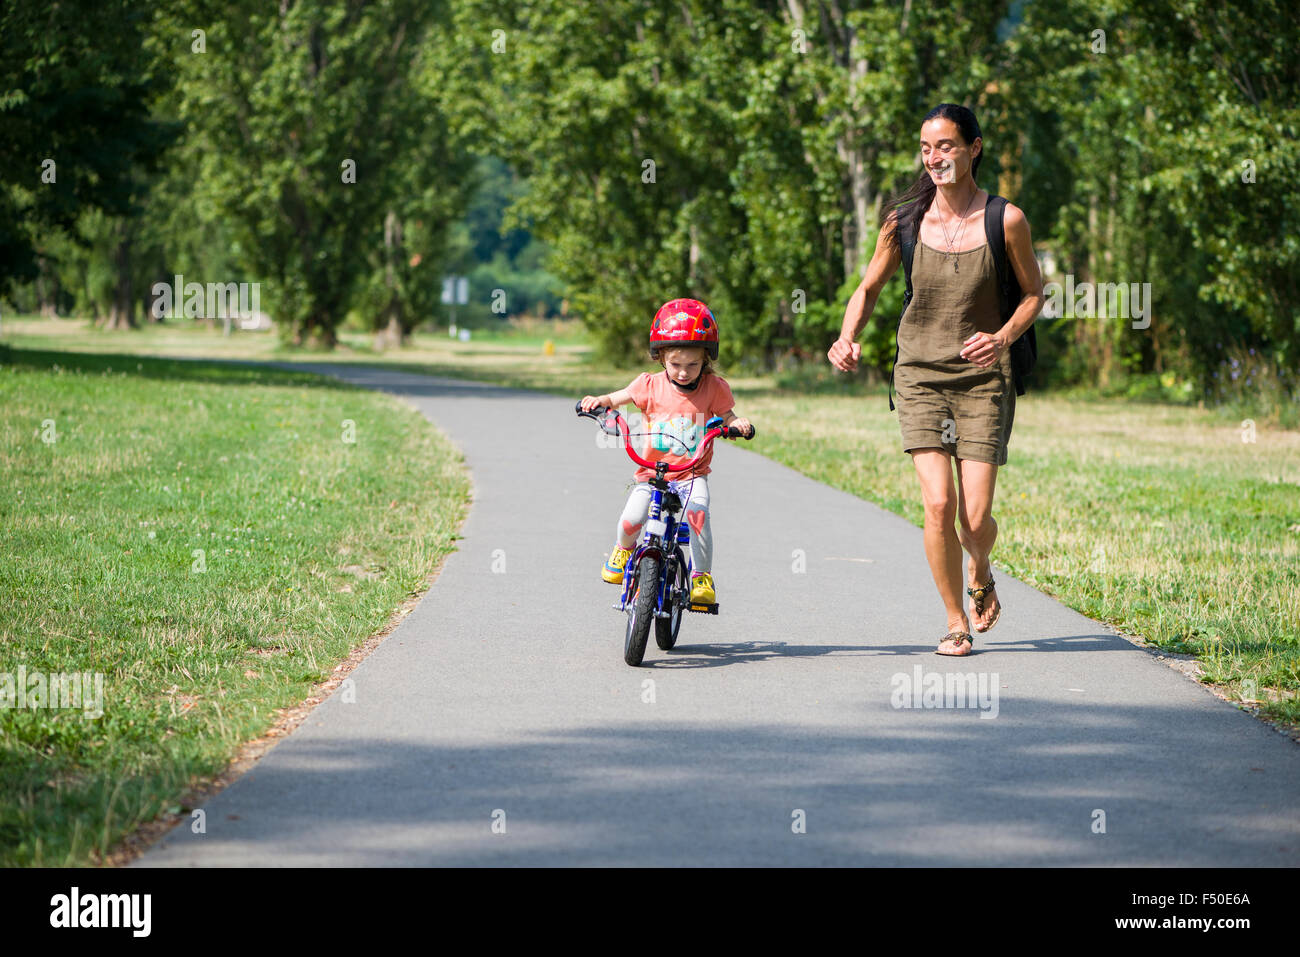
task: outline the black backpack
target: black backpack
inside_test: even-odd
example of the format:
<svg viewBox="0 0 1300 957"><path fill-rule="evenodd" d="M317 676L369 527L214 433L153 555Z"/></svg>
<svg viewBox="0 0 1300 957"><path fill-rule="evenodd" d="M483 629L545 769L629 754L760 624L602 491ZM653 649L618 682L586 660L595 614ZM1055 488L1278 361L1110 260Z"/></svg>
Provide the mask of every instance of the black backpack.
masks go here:
<svg viewBox="0 0 1300 957"><path fill-rule="evenodd" d="M993 255L998 279L1000 314L1003 325L1013 315L1021 300L1022 292L1006 253L1003 221L1007 202L1002 196L990 195L986 206L984 223L987 240ZM1037 351L1035 328L1033 324L1011 346L1010 351L1014 385L1018 396L1026 393L1025 381L1036 363ZM903 315L913 297L911 274L916 237L903 232L899 237L906 287L903 303ZM891 366L889 406L892 412L895 408L892 398L894 374ZM895 366L898 358L897 332L896 343Z"/></svg>

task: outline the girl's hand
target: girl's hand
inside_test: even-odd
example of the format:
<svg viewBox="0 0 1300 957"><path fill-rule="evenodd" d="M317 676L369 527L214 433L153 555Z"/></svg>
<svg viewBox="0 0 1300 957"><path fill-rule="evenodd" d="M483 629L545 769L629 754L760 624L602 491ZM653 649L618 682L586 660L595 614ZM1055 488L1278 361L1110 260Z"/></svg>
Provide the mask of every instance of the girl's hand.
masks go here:
<svg viewBox="0 0 1300 957"><path fill-rule="evenodd" d="M840 338L835 341L828 351L828 357L833 366L841 371L850 372L856 370L861 353L861 347L859 343Z"/></svg>
<svg viewBox="0 0 1300 957"><path fill-rule="evenodd" d="M977 332L966 340L960 354L962 358L967 359L982 368L987 368L994 364L1006 350L1007 344L1000 334L991 335L983 332Z"/></svg>
<svg viewBox="0 0 1300 957"><path fill-rule="evenodd" d="M606 397L600 396L585 395L581 401L581 407L583 411L590 411L596 408L607 404L601 400Z"/></svg>
<svg viewBox="0 0 1300 957"><path fill-rule="evenodd" d="M729 422L728 426L737 428L747 435L752 435L753 428L748 419L741 417L736 417Z"/></svg>

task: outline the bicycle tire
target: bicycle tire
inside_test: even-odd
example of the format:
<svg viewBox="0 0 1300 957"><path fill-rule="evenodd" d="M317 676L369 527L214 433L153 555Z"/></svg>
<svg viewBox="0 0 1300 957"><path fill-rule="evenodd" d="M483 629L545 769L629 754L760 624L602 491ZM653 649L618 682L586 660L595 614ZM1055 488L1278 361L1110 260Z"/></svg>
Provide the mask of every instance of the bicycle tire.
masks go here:
<svg viewBox="0 0 1300 957"><path fill-rule="evenodd" d="M625 639L624 660L630 666L641 666L646 649L651 622L656 608L660 569L660 560L657 556L648 554L641 558L637 571L637 583L635 592L630 601Z"/></svg>
<svg viewBox="0 0 1300 957"><path fill-rule="evenodd" d="M669 590L669 599L672 604L672 617L668 619L655 618L656 643L661 650L670 650L675 646L684 614L684 605L687 587L685 565L680 559L673 561L673 581Z"/></svg>

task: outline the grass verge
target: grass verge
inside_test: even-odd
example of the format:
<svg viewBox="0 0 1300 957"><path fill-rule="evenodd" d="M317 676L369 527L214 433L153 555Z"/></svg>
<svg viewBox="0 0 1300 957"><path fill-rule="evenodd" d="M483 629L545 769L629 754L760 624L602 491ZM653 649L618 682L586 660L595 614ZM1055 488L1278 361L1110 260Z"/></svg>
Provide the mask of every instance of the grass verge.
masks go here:
<svg viewBox="0 0 1300 957"><path fill-rule="evenodd" d="M182 810L176 802L197 782L220 772L243 743L264 733L425 584L453 543L470 493L460 454L417 411L391 397L304 373L133 357L13 350L0 368L0 464L7 479L0 491L6 560L0 567L0 674L10 675L8 707L0 708L0 865L66 866L100 862L123 835L162 812ZM100 706L56 707L48 678L72 673L103 676ZM26 673L25 707L16 707L18 670Z"/></svg>

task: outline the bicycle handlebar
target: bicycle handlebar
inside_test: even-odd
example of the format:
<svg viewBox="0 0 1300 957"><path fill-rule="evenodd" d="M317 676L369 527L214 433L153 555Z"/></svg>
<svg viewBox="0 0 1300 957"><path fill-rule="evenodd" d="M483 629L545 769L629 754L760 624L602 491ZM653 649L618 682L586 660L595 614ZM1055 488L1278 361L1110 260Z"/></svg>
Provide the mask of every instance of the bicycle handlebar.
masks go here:
<svg viewBox="0 0 1300 957"><path fill-rule="evenodd" d="M706 452L714 439L718 437L752 439L757 432L751 424L748 435L735 426L724 428L718 426L706 431L704 439L692 460L679 465L674 465L646 460L634 451L630 443L626 441L630 436L626 421L618 410L603 406L597 406L589 410L583 410L581 400L575 404L575 411L578 416L591 418L599 424L602 430L611 435L616 434L623 438L625 449L632 460L643 467L657 470L662 463L666 473L682 472L694 467ZM617 431L610 431L607 420L612 412Z"/></svg>

